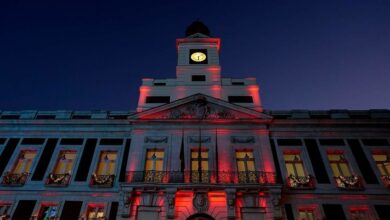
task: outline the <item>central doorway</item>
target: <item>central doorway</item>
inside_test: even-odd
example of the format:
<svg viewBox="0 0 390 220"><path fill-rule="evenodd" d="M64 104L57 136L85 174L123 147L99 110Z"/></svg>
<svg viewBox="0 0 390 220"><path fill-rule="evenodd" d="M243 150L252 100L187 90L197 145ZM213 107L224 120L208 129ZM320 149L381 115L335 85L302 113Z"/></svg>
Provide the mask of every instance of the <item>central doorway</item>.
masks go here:
<svg viewBox="0 0 390 220"><path fill-rule="evenodd" d="M199 213L201 214L195 214L187 218L187 220L215 220L214 218L206 214L205 214Z"/></svg>

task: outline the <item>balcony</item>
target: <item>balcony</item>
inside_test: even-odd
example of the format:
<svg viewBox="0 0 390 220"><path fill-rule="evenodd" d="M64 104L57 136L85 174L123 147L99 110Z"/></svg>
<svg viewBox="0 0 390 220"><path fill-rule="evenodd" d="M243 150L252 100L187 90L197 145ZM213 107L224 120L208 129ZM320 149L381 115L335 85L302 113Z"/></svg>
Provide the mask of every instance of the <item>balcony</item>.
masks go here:
<svg viewBox="0 0 390 220"><path fill-rule="evenodd" d="M98 175L94 173L93 173L91 177L91 179L90 186L101 187L113 187L114 179L115 179L115 175Z"/></svg>
<svg viewBox="0 0 390 220"><path fill-rule="evenodd" d="M170 183L185 184L260 184L262 185L275 184L276 178L275 173L271 172L255 171L245 172L205 171L187 171L183 172L179 171L128 171L127 174L127 183L155 183L166 184Z"/></svg>
<svg viewBox="0 0 390 220"><path fill-rule="evenodd" d="M334 177L336 184L337 187L341 189L352 190L363 190L363 187L362 182L360 177L356 175L351 175L353 176L340 176Z"/></svg>
<svg viewBox="0 0 390 220"><path fill-rule="evenodd" d="M30 174L28 172L18 173L5 172L5 173L3 176L2 184L4 185L17 186L22 186L26 183L27 179Z"/></svg>
<svg viewBox="0 0 390 220"><path fill-rule="evenodd" d="M312 175L302 176L296 176L291 174L291 175L287 177L287 187L290 189L314 189L315 187L314 177Z"/></svg>
<svg viewBox="0 0 390 220"><path fill-rule="evenodd" d="M390 188L390 175L383 175L382 174L381 179L386 187L389 188Z"/></svg>
<svg viewBox="0 0 390 220"><path fill-rule="evenodd" d="M58 174L50 173L47 180L46 185L51 186L67 186L69 184L71 177L72 176L68 173L62 174Z"/></svg>

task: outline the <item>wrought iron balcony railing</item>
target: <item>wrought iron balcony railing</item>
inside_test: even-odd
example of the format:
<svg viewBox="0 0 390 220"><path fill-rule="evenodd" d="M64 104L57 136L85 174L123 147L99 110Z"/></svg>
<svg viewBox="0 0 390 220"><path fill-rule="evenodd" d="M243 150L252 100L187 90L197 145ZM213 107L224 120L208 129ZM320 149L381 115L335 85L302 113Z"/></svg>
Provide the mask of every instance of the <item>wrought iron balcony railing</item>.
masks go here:
<svg viewBox="0 0 390 220"><path fill-rule="evenodd" d="M94 173L93 173L91 177L91 181L90 184L91 186L104 187L113 187L114 179L115 179L115 175L98 175Z"/></svg>
<svg viewBox="0 0 390 220"><path fill-rule="evenodd" d="M72 176L68 173L62 174L58 174L50 173L47 180L46 185L53 186L67 186L69 184L71 177Z"/></svg>
<svg viewBox="0 0 390 220"><path fill-rule="evenodd" d="M390 175L383 175L382 174L381 179L386 187L390 188Z"/></svg>
<svg viewBox="0 0 390 220"><path fill-rule="evenodd" d="M302 176L296 176L291 174L291 175L287 177L287 187L291 189L314 189L315 187L314 177L312 175Z"/></svg>
<svg viewBox="0 0 390 220"><path fill-rule="evenodd" d="M127 183L160 183L164 184L167 183L202 184L264 184L262 185L270 184L274 184L276 181L276 177L275 173L271 172L255 171L241 172L213 171L183 171L185 172L177 171L128 171L127 174Z"/></svg>
<svg viewBox="0 0 390 220"><path fill-rule="evenodd" d="M351 175L353 176L338 176L333 178L335 178L336 186L341 189L354 190L362 190L363 188L363 186L362 181L360 177L356 175Z"/></svg>
<svg viewBox="0 0 390 220"><path fill-rule="evenodd" d="M29 175L29 173L28 172L18 173L5 172L3 176L2 183L4 185L21 186L25 184Z"/></svg>

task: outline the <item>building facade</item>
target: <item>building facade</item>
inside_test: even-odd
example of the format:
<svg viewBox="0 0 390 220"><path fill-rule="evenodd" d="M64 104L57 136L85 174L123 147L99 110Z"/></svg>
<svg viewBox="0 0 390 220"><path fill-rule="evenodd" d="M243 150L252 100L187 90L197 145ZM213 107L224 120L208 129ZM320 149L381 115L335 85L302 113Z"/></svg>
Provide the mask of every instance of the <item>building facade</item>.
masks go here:
<svg viewBox="0 0 390 220"><path fill-rule="evenodd" d="M187 28L186 37L176 40L177 59L176 78L168 79L143 78L136 111L0 111L0 219L110 219L284 219L288 220L341 219L388 219L390 215L390 110L351 111L347 110L311 111L298 110L284 111L263 110L258 85L254 78L234 79L222 78L219 62L220 39L211 37L208 28L200 22L195 22Z"/></svg>

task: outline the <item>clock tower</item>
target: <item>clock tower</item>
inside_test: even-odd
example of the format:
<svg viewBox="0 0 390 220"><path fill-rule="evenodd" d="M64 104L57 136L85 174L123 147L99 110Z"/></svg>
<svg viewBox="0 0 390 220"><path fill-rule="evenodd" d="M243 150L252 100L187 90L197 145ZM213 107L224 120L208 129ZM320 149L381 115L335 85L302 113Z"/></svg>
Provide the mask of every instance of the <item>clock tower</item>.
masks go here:
<svg viewBox="0 0 390 220"><path fill-rule="evenodd" d="M199 85L200 83L204 85L220 84L221 77L220 76L221 68L219 64L219 60L220 38L210 37L210 31L201 21L194 21L187 29L185 33L185 38L179 38L176 40L177 54L178 55L176 72L177 80L185 85Z"/></svg>
<svg viewBox="0 0 390 220"><path fill-rule="evenodd" d="M137 110L139 112L152 108L179 100L195 94L202 94L259 111L262 111L258 85L255 78L245 78L239 79L225 78L221 78L221 69L219 56L221 42L220 38L212 37L207 26L199 21L195 21L187 27L184 37L176 39L176 51L177 55L176 78L160 79L144 78L140 89L140 93Z"/></svg>

